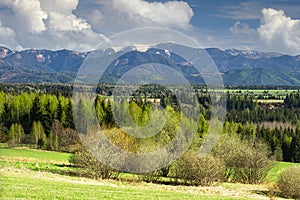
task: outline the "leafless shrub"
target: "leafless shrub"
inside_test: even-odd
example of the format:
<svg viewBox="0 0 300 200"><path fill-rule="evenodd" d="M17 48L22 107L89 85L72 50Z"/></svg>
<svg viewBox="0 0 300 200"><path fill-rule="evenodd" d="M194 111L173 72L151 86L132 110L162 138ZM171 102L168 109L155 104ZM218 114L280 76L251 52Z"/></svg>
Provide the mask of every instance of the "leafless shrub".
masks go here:
<svg viewBox="0 0 300 200"><path fill-rule="evenodd" d="M212 157L213 156L200 157L198 153L196 152L187 152L178 160L177 165L177 177L181 179L187 184L192 184L205 186L209 186L214 184L214 183L223 181L224 179L225 166L223 161L220 159Z"/></svg>
<svg viewBox="0 0 300 200"><path fill-rule="evenodd" d="M117 178L117 177L119 173L108 166L105 165L100 162L89 152L85 149L81 147L81 150L77 152L71 157L70 162L71 163L75 165L76 167L80 167L86 170L82 175L88 177L97 179L102 178L104 179L109 178Z"/></svg>
<svg viewBox="0 0 300 200"><path fill-rule="evenodd" d="M262 181L265 177L270 167L270 161L268 157L268 153L269 151L266 145L260 142L255 142L241 141L238 137L232 136L222 136L213 151L214 156L224 160L226 167L226 180L230 182L252 183L258 183Z"/></svg>
<svg viewBox="0 0 300 200"><path fill-rule="evenodd" d="M279 189L282 196L290 198L300 199L300 167L296 166L298 167L291 167L286 169L281 173L279 177L278 184Z"/></svg>

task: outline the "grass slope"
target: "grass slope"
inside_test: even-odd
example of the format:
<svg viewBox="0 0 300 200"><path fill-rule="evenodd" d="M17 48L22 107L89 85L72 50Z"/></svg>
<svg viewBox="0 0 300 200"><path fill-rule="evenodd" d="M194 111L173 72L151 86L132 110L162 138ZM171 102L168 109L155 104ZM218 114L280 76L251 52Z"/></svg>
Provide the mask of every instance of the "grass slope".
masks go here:
<svg viewBox="0 0 300 200"><path fill-rule="evenodd" d="M2 177L2 197L5 199L14 199L18 198L23 199L128 199L132 200L137 199L200 199L236 199L238 198L226 197L222 197L218 195L200 195L182 191L170 191L160 188L154 184L136 183L126 183L110 180L104 180L98 181L81 178L63 176L44 172L39 172L6 168L6 169L0 171L5 173ZM168 189L172 189L170 185Z"/></svg>
<svg viewBox="0 0 300 200"><path fill-rule="evenodd" d="M0 144L0 199L134 199L214 199L269 199L265 194L267 190L266 186L262 185L252 185L225 183L212 187L181 186L177 186L154 184L142 182L132 178L131 181L107 180L95 180L86 178L61 175L65 171L78 170L67 164L70 154L27 149L14 148L12 149ZM296 164L279 162L275 164L269 174L269 180L276 181L279 171ZM127 174L133 178L134 175Z"/></svg>

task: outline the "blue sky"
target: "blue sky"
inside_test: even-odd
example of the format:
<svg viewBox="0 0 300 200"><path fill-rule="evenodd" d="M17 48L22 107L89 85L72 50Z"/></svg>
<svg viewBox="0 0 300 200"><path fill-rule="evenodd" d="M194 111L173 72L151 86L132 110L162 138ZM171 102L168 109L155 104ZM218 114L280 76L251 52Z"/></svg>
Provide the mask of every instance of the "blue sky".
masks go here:
<svg viewBox="0 0 300 200"><path fill-rule="evenodd" d="M291 17L295 19L300 19L300 1L278 0L247 1L243 0L228 0L224 1L218 0L188 0L187 2L190 4L194 11L194 15L191 21L193 25L207 28L215 30L228 30L228 27L232 26L236 20L240 20L245 22L253 28L259 27L259 22L261 15L260 11L264 8L271 8L279 10L284 10L287 16Z"/></svg>
<svg viewBox="0 0 300 200"><path fill-rule="evenodd" d="M0 0L0 44L13 49L36 48L59 49L66 48L81 51L93 50L96 44L119 32L125 31L133 28L154 27L163 27L182 32L196 39L205 47L251 49L265 51L274 51L289 54L300 54L300 1L290 0L263 0L259 1L231 0L186 0L180 1L160 0L36 0Z"/></svg>

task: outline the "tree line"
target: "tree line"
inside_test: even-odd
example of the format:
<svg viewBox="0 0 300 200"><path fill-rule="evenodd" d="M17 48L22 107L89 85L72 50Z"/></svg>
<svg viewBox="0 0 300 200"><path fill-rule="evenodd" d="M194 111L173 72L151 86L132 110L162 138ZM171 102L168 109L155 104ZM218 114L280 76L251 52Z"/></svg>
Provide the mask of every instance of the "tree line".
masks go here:
<svg viewBox="0 0 300 200"><path fill-rule="evenodd" d="M28 92L20 91L16 88L12 91L5 90L0 92L0 142L8 142L12 145L16 145L20 143L30 144L40 148L44 148L52 150L75 151L76 145L80 141L76 131L73 116L73 112L79 112L86 109L84 100L75 108L71 96L66 93L60 93L60 89L55 88L50 89L53 91L48 94L49 90L45 91L37 90ZM279 105L274 105L272 109L264 104L260 104L251 97L246 94L231 94L227 93L226 104L227 102L227 111L226 122L224 126L224 131L229 131L238 133L242 138L249 137L255 140L262 140L268 144L272 153L278 160L300 162L300 132L299 118L300 116L300 93L295 92L287 95L283 103ZM128 118L122 117L126 112L130 113L133 122L140 126L147 125L150 121L150 112L153 105L149 102L140 101L143 98L161 98L160 106L167 108L169 115L180 116L180 105L177 99L169 90L153 85L146 86L142 89L135 91L135 98L132 98L128 105L125 103L114 104L105 97L110 94L112 89L110 84L102 87L98 87L98 91L106 95L98 95L94 101L94 106L100 126L107 129L117 129L121 124L116 123L115 118L123 119L122 123L128 124ZM198 124L197 132L194 144L199 146L208 129L208 125L207 120L211 120L211 100L208 94L204 93L198 93L197 95L201 113L198 122L193 122ZM170 141L175 134L171 127L177 130L180 125L176 118L170 119L161 133L157 138L151 138L153 144L157 142L156 146L163 145ZM188 102L191 97L186 93L179 93L182 102ZM266 121L272 121L279 125L273 127L266 127L260 124ZM290 122L292 126L280 126L280 122L285 123ZM112 113L113 106L118 112ZM217 101L226 101L221 98ZM157 110L157 116L160 116ZM132 140L129 136L127 139Z"/></svg>

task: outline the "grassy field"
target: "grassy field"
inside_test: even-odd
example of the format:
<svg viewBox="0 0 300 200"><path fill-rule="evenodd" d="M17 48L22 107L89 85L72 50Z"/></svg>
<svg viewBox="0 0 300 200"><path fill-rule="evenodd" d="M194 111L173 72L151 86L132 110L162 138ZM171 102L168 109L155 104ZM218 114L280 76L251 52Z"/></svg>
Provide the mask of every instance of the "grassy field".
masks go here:
<svg viewBox="0 0 300 200"><path fill-rule="evenodd" d="M267 176L265 180L267 182L276 182L278 181L278 177L281 172L285 169L289 167L296 166L300 166L300 163L296 163L280 162L275 162L271 169L269 171Z"/></svg>
<svg viewBox="0 0 300 200"><path fill-rule="evenodd" d="M1 180L0 193L2 199L134 199L214 199L269 199L266 195L267 185L252 185L224 183L211 187L180 186L162 185L142 182L138 180L133 181L107 180L95 180L86 178L63 175L60 172L71 170L75 170L68 162L70 154L27 149L21 148L11 149L0 144L0 182ZM296 164L279 162L270 170L268 177L268 181L276 181L280 170Z"/></svg>
<svg viewBox="0 0 300 200"><path fill-rule="evenodd" d="M222 197L218 195L205 194L205 191L198 195L201 191L194 188L184 188L180 188L175 186L161 187L158 185L146 183L127 183L110 180L103 180L99 181L82 178L71 177L58 175L45 172L37 172L33 171L7 168L3 168L0 173L6 172L2 176L2 185L3 191L1 192L4 199L14 199L18 198L23 199L128 199L132 200L137 199L238 199L238 197Z"/></svg>
<svg viewBox="0 0 300 200"><path fill-rule="evenodd" d="M255 101L259 103L264 103L268 104L273 103L284 103L284 100L282 99L259 99Z"/></svg>
<svg viewBox="0 0 300 200"><path fill-rule="evenodd" d="M263 89L228 89L227 91L230 93L234 93L238 94L239 93L243 93L259 95L263 95L268 94L278 96L286 96L286 95L294 92L298 92L298 90L294 89L289 89L285 90L281 89L269 89L271 90Z"/></svg>
<svg viewBox="0 0 300 200"><path fill-rule="evenodd" d="M22 161L27 161L43 163L67 164L69 164L69 159L71 155L72 154L65 153L61 153L48 151L34 150L31 149L13 148L2 147L4 146L0 147L0 160L7 160Z"/></svg>

